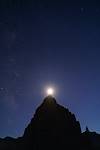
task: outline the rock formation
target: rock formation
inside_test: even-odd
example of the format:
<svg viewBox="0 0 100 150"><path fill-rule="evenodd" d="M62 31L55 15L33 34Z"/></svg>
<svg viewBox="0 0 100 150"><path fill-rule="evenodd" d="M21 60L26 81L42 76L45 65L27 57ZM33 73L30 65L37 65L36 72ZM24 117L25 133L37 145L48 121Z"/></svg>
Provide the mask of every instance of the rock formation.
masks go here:
<svg viewBox="0 0 100 150"><path fill-rule="evenodd" d="M80 150L99 150L100 146L99 148L100 135L91 133L89 130L85 130L87 131L83 133L81 133L81 129L80 124L76 119L74 114L73 114L67 109L57 103L54 97L50 96L49 96L44 99L42 104L38 107L31 121L24 131L24 135L22 137L15 139L8 137L4 139L0 139L0 150L17 150L21 149L28 150L69 150L73 149ZM95 141L94 139L95 137ZM94 145L93 143L94 141ZM97 145L98 143L98 147Z"/></svg>
<svg viewBox="0 0 100 150"><path fill-rule="evenodd" d="M27 145L29 145L34 146L32 147L39 150L42 149L46 150L53 149L62 149L66 148L67 150L68 146L70 148L73 146L78 148L80 144L81 134L81 130L79 122L77 121L76 120L75 116L67 109L62 106L59 105L53 97L49 96L45 98L42 104L38 107L34 116L31 122L25 130L24 135L23 137L25 138Z"/></svg>

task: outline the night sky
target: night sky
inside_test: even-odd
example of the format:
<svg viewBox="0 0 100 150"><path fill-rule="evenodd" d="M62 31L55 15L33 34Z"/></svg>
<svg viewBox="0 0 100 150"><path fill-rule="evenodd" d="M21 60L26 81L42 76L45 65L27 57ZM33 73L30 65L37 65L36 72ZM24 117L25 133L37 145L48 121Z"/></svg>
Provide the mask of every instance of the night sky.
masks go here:
<svg viewBox="0 0 100 150"><path fill-rule="evenodd" d="M83 132L87 125L91 131L96 131L100 134L100 2L95 0L91 1L74 0L60 1L45 1L39 0L33 1L17 0L15 3L15 0L0 0L0 137L11 136L15 137L20 136L23 134L25 128L30 121L37 107L41 103L45 96L45 87L49 86L49 85L54 87L56 92L55 96L57 100L57 102L69 108L75 114L77 118L80 122Z"/></svg>

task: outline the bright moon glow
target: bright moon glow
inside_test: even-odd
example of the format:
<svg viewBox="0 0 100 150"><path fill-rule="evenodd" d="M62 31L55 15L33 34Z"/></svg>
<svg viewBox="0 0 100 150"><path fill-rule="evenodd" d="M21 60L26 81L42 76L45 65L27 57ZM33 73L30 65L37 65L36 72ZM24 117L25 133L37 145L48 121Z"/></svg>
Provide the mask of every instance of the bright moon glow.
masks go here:
<svg viewBox="0 0 100 150"><path fill-rule="evenodd" d="M48 96L49 95L53 95L54 93L54 89L52 88L48 88L47 91Z"/></svg>

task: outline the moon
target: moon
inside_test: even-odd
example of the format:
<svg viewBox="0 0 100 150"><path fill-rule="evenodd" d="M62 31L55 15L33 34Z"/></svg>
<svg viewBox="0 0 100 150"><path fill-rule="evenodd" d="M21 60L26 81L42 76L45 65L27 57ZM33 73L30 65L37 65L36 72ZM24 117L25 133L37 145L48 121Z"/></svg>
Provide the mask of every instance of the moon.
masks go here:
<svg viewBox="0 0 100 150"><path fill-rule="evenodd" d="M54 93L54 89L50 87L50 88L47 89L47 95L51 95L51 97Z"/></svg>

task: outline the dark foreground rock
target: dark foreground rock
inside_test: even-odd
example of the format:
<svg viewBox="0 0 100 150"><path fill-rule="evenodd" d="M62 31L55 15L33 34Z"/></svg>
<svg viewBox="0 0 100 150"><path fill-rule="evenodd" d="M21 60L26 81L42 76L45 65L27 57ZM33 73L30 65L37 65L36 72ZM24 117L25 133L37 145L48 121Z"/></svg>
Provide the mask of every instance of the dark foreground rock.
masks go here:
<svg viewBox="0 0 100 150"><path fill-rule="evenodd" d="M8 137L4 139L0 139L0 150L18 150L22 149L27 150L69 150L73 149L80 150L99 150L100 148L100 135L95 133L90 133L92 132L87 131L83 133L82 134L81 129L79 121L77 121L74 114L73 114L67 109L57 103L55 99L51 96L49 96L45 98L43 102L37 109L30 123L26 128L22 137L15 139Z"/></svg>

